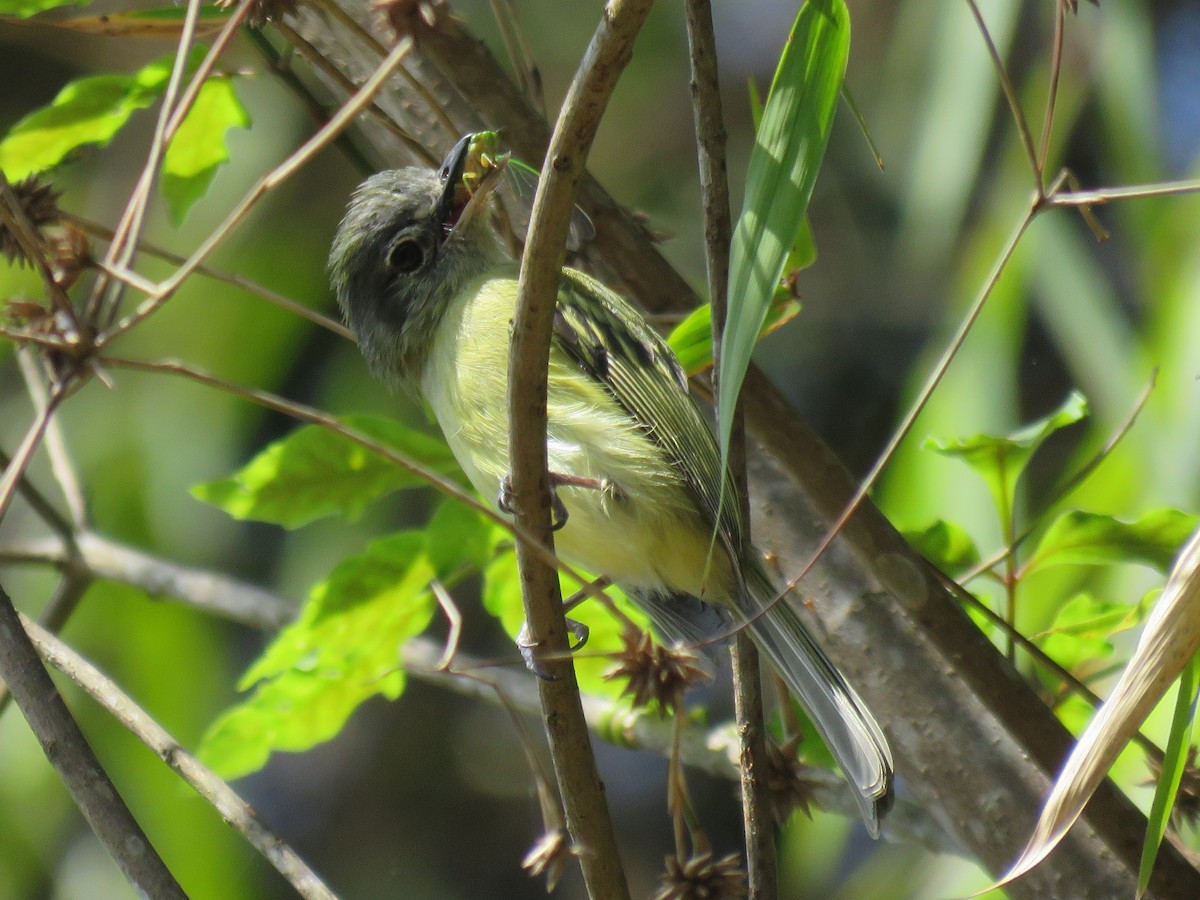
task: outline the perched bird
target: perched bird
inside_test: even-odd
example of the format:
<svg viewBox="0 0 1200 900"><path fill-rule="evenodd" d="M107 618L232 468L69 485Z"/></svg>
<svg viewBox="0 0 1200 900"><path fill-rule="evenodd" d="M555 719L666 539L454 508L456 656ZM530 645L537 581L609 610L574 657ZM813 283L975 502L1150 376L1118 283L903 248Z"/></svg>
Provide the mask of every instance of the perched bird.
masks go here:
<svg viewBox="0 0 1200 900"><path fill-rule="evenodd" d="M755 617L778 593L747 537L733 483L724 475L714 437L688 392L686 377L669 347L628 302L583 272L565 268L559 284L548 376L548 461L556 508L556 550L564 560L609 577L643 606L667 640L698 644L732 621L749 622L750 634L804 706L856 792L861 813L873 837L892 799L893 769L889 745L865 704L803 627L786 598ZM509 469L507 379L511 324L515 311L518 271L482 215L507 165L493 132L464 136L439 170L408 168L377 173L356 189L332 246L328 269L338 302L372 371L384 381L426 399L461 467L479 492L504 511Z"/></svg>

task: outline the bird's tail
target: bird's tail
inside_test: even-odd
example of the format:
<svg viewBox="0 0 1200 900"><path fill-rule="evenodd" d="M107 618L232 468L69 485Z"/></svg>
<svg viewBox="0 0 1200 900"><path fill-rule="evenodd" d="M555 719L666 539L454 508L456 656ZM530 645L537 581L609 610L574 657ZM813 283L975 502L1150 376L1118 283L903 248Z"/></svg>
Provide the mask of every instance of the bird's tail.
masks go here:
<svg viewBox="0 0 1200 900"><path fill-rule="evenodd" d="M752 619L748 627L753 638L800 701L851 784L864 821L873 838L878 836L879 820L890 808L893 798L893 764L889 746L873 716L859 696L812 638L785 597L773 604L765 614ZM748 566L750 578L745 590L753 601L746 604L748 617L776 597L777 593L765 573L752 571L758 567Z"/></svg>

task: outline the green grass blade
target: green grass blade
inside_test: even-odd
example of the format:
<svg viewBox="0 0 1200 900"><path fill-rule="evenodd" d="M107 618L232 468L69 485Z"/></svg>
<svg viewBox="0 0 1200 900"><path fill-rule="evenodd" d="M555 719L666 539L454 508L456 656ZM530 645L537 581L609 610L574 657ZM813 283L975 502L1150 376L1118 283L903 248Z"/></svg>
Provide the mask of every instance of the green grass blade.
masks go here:
<svg viewBox="0 0 1200 900"><path fill-rule="evenodd" d="M1147 831L1139 868L1137 898L1143 896L1148 886L1156 858L1167 827L1187 761L1196 703L1197 688L1200 683L1200 656L1196 656L1187 666L1181 676L1163 765L1148 818Z"/></svg>
<svg viewBox="0 0 1200 900"><path fill-rule="evenodd" d="M731 417L753 349L787 259L804 226L807 207L826 146L844 76L849 50L849 16L843 0L808 0L798 14L782 56L766 104L749 165L745 202L733 236L728 301L729 311L721 353L722 380L718 412L722 458L727 461Z"/></svg>

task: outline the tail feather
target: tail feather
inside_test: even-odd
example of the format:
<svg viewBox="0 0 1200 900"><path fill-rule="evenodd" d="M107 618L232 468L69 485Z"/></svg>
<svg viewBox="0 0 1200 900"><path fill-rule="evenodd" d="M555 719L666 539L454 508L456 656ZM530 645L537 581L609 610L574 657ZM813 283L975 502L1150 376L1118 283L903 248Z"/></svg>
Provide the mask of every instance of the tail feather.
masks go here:
<svg viewBox="0 0 1200 900"><path fill-rule="evenodd" d="M879 820L890 809L893 799L893 762L888 742L866 705L808 633L785 597L774 604L765 614L754 619L749 626L753 638L800 701L851 784L864 821L873 838L878 836ZM752 591L756 602L748 605L752 611L774 598L776 593L764 576L761 585Z"/></svg>

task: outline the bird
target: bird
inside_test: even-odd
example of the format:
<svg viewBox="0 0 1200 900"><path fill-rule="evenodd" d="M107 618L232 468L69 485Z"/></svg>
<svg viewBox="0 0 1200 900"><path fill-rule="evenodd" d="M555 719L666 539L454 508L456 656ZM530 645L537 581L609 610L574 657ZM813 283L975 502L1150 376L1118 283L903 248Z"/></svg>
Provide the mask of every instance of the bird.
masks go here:
<svg viewBox="0 0 1200 900"><path fill-rule="evenodd" d="M713 433L691 394L686 376L667 343L626 299L583 271L564 266L559 279L548 368L547 457L553 494L556 553L567 562L609 578L645 609L663 639L676 643L699 645L730 623L741 623L803 706L849 781L866 828L874 838L894 796L893 760L887 740L865 703L816 642L768 575L761 555L748 540L735 484L724 471ZM518 289L518 269L484 214L507 166L494 131L464 135L438 169L411 167L382 171L368 178L354 191L331 246L328 271L337 302L372 373L397 391L425 399L453 454L474 488L500 511L508 513L508 357Z"/></svg>

